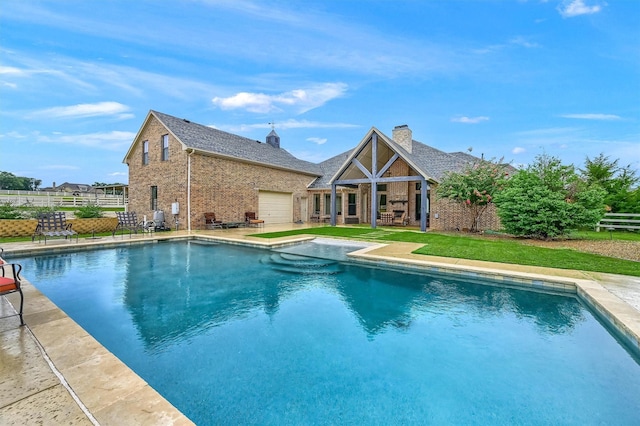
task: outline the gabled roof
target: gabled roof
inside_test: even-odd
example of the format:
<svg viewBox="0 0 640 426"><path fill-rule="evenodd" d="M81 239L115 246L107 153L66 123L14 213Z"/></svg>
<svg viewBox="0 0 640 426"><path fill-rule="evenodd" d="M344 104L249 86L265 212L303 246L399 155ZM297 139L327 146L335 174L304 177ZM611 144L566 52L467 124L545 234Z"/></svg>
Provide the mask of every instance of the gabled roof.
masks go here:
<svg viewBox="0 0 640 426"><path fill-rule="evenodd" d="M346 162L350 155L353 150L349 150L326 160L318 164L322 173L322 175L315 180L308 188L311 189L322 189L330 187L330 183L331 179L338 169Z"/></svg>
<svg viewBox="0 0 640 426"><path fill-rule="evenodd" d="M211 155L298 172L318 177L309 185L309 189L323 189L330 188L331 182L349 166L353 160L370 141L374 133L392 152L396 152L414 171L429 181L440 182L447 171L461 171L467 165L481 159L472 155L461 152L447 153L412 139L412 152L410 153L373 126L355 148L344 152L317 164L298 159L282 148L277 148L265 143L226 132L166 114L151 110L135 138L124 160L126 162L148 121L154 116L181 143L183 151L191 149L207 155Z"/></svg>
<svg viewBox="0 0 640 426"><path fill-rule="evenodd" d="M151 110L141 129L142 130L151 116L161 122L168 130L183 146L183 150L192 149L207 154L239 160L303 173L315 176L320 176L321 172L318 165L298 159L282 148L276 148L268 144L195 123L166 114ZM134 145L125 156L126 161ZM140 132L133 141L138 141Z"/></svg>
<svg viewBox="0 0 640 426"><path fill-rule="evenodd" d="M418 167L437 182L442 180L446 172L451 171L459 172L463 170L465 166L479 160L478 158L471 156L473 159L463 158L450 154L414 140L413 143L411 156ZM400 146L399 148L404 151Z"/></svg>
<svg viewBox="0 0 640 426"><path fill-rule="evenodd" d="M320 189L330 187L332 181L348 167L350 163L370 141L373 133L376 133L381 141L394 151L418 173L430 181L437 182L441 181L447 171L461 171L467 165L480 159L471 155L463 153L447 153L412 139L412 152L410 153L397 143L374 127L372 127L358 145L354 149L344 152L319 164L324 174L311 184L309 189Z"/></svg>

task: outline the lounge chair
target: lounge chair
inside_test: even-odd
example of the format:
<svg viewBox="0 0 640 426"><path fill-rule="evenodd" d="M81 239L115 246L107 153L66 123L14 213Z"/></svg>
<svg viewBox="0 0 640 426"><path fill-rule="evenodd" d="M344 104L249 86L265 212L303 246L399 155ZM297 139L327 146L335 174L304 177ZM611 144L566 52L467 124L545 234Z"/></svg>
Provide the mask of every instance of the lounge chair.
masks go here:
<svg viewBox="0 0 640 426"><path fill-rule="evenodd" d="M66 222L66 217L64 212L55 212L51 213L43 213L38 216L38 224L32 238L32 242L34 242L37 236L40 243L43 236L46 245L47 237L63 237L66 239L75 236L77 243L78 239L78 233L72 229L72 224Z"/></svg>
<svg viewBox="0 0 640 426"><path fill-rule="evenodd" d="M216 219L215 213L211 212L207 212L209 213L204 213L205 219L205 228L208 229L213 229L218 228L222 229L223 225L222 221Z"/></svg>
<svg viewBox="0 0 640 426"><path fill-rule="evenodd" d="M20 325L24 325L23 316L23 310L24 296L21 287L21 282L20 273L23 267L19 264L13 263L7 263L0 259L0 296L7 295L13 293L20 293L20 305L18 313L13 315L8 315L5 317L14 316L20 316Z"/></svg>
<svg viewBox="0 0 640 426"><path fill-rule="evenodd" d="M264 220L258 219L255 213L256 212L245 212L245 222L246 226L256 226L256 227L260 226L264 226Z"/></svg>
<svg viewBox="0 0 640 426"><path fill-rule="evenodd" d="M113 238L119 229L121 231L121 235L123 235L125 231L129 231L130 238L132 233L137 234L138 231L143 231L146 229L152 230L154 227L148 225L153 222L147 222L147 228L144 223L138 221L137 216L135 212L115 212L118 219L118 223L112 234Z"/></svg>
<svg viewBox="0 0 640 426"><path fill-rule="evenodd" d="M406 216L406 212L403 212L401 216L394 217L393 221L393 225L402 226L406 226L407 222Z"/></svg>

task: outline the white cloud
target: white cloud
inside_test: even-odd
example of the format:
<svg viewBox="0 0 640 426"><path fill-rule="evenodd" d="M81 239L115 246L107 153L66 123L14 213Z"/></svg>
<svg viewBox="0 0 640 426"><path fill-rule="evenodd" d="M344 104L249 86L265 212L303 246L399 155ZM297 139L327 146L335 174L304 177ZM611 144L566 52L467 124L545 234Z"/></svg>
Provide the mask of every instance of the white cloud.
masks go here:
<svg viewBox="0 0 640 426"><path fill-rule="evenodd" d="M521 36L517 36L509 40L509 44L516 45L528 48L539 48L540 46L538 43L532 42Z"/></svg>
<svg viewBox="0 0 640 426"><path fill-rule="evenodd" d="M5 75L9 74L16 75L21 75L25 74L24 70L14 67L0 66L0 75Z"/></svg>
<svg viewBox="0 0 640 426"><path fill-rule="evenodd" d="M241 92L227 98L216 97L212 99L213 104L224 110L237 109L244 109L250 112L259 113L265 113L282 111L281 107L292 107L299 113L303 113L323 105L333 99L343 96L347 89L347 85L343 83L325 83L315 85L305 89L298 89L274 95L270 95L262 93L257 93Z"/></svg>
<svg viewBox="0 0 640 426"><path fill-rule="evenodd" d="M40 136L36 141L43 143L51 143L75 145L102 149L114 151L119 151L126 150L135 137L135 133L122 131L112 131L110 132L95 133L71 135Z"/></svg>
<svg viewBox="0 0 640 426"><path fill-rule="evenodd" d="M488 121L489 117L484 116L472 117L460 116L462 117L455 117L450 120L453 122L469 124L476 124L484 121Z"/></svg>
<svg viewBox="0 0 640 426"><path fill-rule="evenodd" d="M515 154L520 154L526 152L526 149L522 147L516 147L512 149L512 153Z"/></svg>
<svg viewBox="0 0 640 426"><path fill-rule="evenodd" d="M595 113L597 114L565 114L560 117L567 118L578 119L595 120L608 121L617 120L621 120L621 116L610 114L601 114Z"/></svg>
<svg viewBox="0 0 640 426"><path fill-rule="evenodd" d="M129 113L130 108L117 102L99 102L101 103L87 104L79 104L70 106L56 107L46 109L35 112L32 116L52 118L80 118L100 116L116 116L121 119L128 118L132 118L133 114Z"/></svg>
<svg viewBox="0 0 640 426"><path fill-rule="evenodd" d="M327 138L310 137L305 140L312 142L316 144L321 145L327 142Z"/></svg>
<svg viewBox="0 0 640 426"><path fill-rule="evenodd" d="M0 138L22 139L24 139L30 136L29 135L20 133L15 131L11 131L5 134L0 134Z"/></svg>
<svg viewBox="0 0 640 426"><path fill-rule="evenodd" d="M602 9L602 5L597 4L590 6L586 5L584 0L564 0L558 7L559 12L564 18L568 18L577 16L581 15L599 13Z"/></svg>

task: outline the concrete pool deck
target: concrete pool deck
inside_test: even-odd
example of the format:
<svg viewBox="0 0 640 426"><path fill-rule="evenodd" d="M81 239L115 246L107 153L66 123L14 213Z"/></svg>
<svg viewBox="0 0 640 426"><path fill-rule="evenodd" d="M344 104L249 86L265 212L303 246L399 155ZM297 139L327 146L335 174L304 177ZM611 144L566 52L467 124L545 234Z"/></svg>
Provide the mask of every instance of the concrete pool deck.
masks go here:
<svg viewBox="0 0 640 426"><path fill-rule="evenodd" d="M29 271L23 271L25 300L24 317L26 325L20 328L18 317L0 318L0 416L3 424L87 424L116 425L128 424L153 425L165 424L184 425L194 424L175 408L29 283ZM365 262L462 276L506 280L534 289L568 291L577 294L583 301L615 327L637 351L640 337L640 277L627 276L437 257L412 254L422 244L385 242L356 251L355 256ZM80 240L78 244L62 240L52 240L47 245L29 242L2 244L7 258L47 252L59 252L68 248L89 249L130 243L135 244L156 239L189 238L199 236L234 243L268 247L290 241L302 241L310 237L298 237L269 240L249 235L305 227L296 225L206 231L159 233L151 235ZM15 294L0 298L0 317L14 313L13 306L17 306L18 299Z"/></svg>

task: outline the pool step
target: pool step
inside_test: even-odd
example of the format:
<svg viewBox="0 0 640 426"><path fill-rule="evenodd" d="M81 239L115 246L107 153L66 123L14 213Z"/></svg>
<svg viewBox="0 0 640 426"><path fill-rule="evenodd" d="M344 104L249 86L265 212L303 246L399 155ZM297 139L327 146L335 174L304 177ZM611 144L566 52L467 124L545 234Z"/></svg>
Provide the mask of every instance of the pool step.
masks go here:
<svg viewBox="0 0 640 426"><path fill-rule="evenodd" d="M326 259L315 258L286 253L275 253L261 258L261 262L269 265L274 269L282 272L304 274L334 274L342 271L342 267L337 261Z"/></svg>

